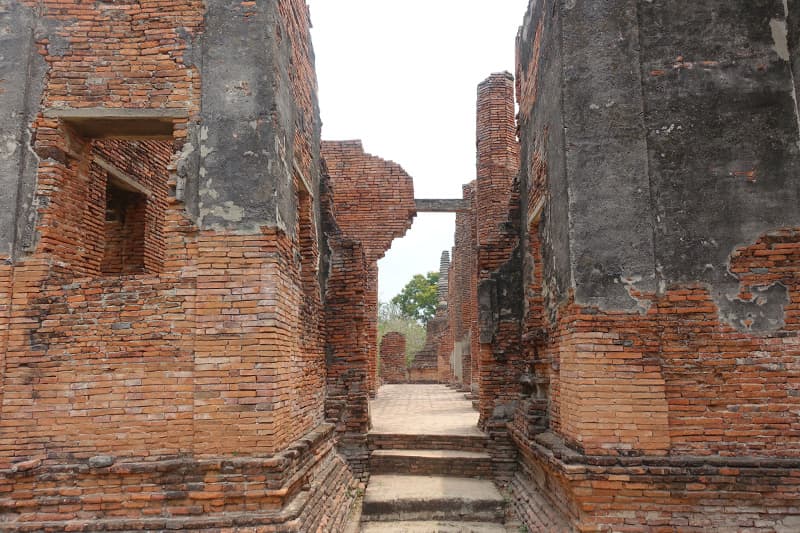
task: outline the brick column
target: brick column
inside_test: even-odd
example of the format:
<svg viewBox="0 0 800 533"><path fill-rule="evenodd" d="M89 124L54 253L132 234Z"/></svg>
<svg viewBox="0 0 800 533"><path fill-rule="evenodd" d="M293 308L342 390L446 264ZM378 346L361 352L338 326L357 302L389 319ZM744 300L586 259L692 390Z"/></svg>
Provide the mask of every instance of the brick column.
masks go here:
<svg viewBox="0 0 800 533"><path fill-rule="evenodd" d="M406 362L406 339L404 335L398 332L389 332L382 338L380 350L381 358L380 371L383 381L390 384L395 383L404 383L408 381L408 374Z"/></svg>
<svg viewBox="0 0 800 533"><path fill-rule="evenodd" d="M503 297L500 288L511 283L513 274L505 275L499 272L511 259L518 242L518 233L512 222L513 210L518 208L518 195L513 194L513 185L519 166L519 147L516 136L513 75L504 72L493 74L478 86L477 117L477 147L476 218L479 325L479 343L477 365L481 424L485 422L499 402L513 399L517 389L515 365L519 357L518 343L519 325L498 300ZM510 296L506 286L505 297Z"/></svg>

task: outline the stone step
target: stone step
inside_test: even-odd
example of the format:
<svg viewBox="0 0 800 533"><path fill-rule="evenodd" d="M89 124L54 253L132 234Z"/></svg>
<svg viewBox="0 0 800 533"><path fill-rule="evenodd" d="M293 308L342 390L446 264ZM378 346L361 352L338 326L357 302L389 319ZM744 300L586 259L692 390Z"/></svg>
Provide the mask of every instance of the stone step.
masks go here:
<svg viewBox="0 0 800 533"><path fill-rule="evenodd" d="M372 451L370 458L370 474L398 474L421 475L435 475L480 478L492 478L492 461L490 455L485 452L468 452L457 450L423 450L388 449Z"/></svg>
<svg viewBox="0 0 800 533"><path fill-rule="evenodd" d="M370 450L387 449L447 450L478 452L482 452L487 449L489 440L487 435L429 435L386 433L369 433L368 437Z"/></svg>
<svg viewBox="0 0 800 533"><path fill-rule="evenodd" d="M391 522L371 522L363 524L360 530L361 533L518 533L520 530L518 525L508 526L486 522L435 521L393 521Z"/></svg>
<svg viewBox="0 0 800 533"><path fill-rule="evenodd" d="M380 475L371 475L364 497L362 508L362 522L419 521L453 520L471 522L487 522L497 524L503 524L505 515L505 501L491 481L465 478L440 476Z"/></svg>

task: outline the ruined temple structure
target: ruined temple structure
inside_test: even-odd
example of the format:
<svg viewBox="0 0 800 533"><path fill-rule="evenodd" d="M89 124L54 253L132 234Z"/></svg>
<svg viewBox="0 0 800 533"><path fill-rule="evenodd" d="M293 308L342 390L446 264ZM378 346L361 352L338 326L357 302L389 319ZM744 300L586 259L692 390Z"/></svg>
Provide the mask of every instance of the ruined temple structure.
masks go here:
<svg viewBox="0 0 800 533"><path fill-rule="evenodd" d="M517 38L517 74L494 73L477 88L477 174L460 199L415 200L411 178L399 165L366 153L359 141L322 142L308 8L303 0L236 2L216 0L0 0L0 427L0 531L72 531L339 532L374 466L402 467L392 448L403 442L425 458L410 471L440 468L495 480L512 512L529 531L800 531L800 1L796 0L531 0ZM460 390L442 398L473 398L478 423L458 439L370 434L370 400L378 393L377 262L421 210L456 212L456 234L419 375ZM476 464L455 458L476 453Z"/></svg>
<svg viewBox="0 0 800 533"><path fill-rule="evenodd" d="M406 359L406 339L404 335L398 332L393 331L385 334L382 338L380 344L380 379L382 384L393 384L408 383L408 371Z"/></svg>
<svg viewBox="0 0 800 533"><path fill-rule="evenodd" d="M472 208L458 215L447 308L454 342L448 379L476 392L481 424L498 446L509 438L516 468L507 480L513 506L530 531L800 531L800 137L797 99L800 62L800 1L583 1L533 0L518 35L516 81L508 74L491 75L478 89L477 179L463 191ZM513 94L520 108L515 121Z"/></svg>
<svg viewBox="0 0 800 533"><path fill-rule="evenodd" d="M412 181L399 166L364 153L359 142L321 143L308 7L303 0L243 2L185 0L155 1L12 0L0 2L0 305L0 531L196 530L201 531L341 531L365 469L368 399L375 386L376 263L393 240L407 231L415 214Z"/></svg>

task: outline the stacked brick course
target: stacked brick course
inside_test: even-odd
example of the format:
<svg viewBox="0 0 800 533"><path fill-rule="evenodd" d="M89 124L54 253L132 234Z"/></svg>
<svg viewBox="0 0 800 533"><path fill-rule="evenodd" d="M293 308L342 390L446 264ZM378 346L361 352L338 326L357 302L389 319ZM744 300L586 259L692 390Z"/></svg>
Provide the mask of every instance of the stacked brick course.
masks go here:
<svg viewBox="0 0 800 533"><path fill-rule="evenodd" d="M389 332L382 337L380 348L380 372L383 383L394 384L408 382L408 373L406 361L406 341L405 336L397 332Z"/></svg>

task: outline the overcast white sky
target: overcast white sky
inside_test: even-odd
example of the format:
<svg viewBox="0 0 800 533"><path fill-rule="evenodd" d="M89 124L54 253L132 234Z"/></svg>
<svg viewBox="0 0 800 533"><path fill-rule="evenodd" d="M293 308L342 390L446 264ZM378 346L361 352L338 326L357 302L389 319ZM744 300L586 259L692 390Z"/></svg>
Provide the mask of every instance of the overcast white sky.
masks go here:
<svg viewBox="0 0 800 533"><path fill-rule="evenodd" d="M475 105L477 84L493 72L514 71L515 38L529 0L309 0L323 125L322 134L324 140L362 139L366 152L399 163L414 178L416 198L461 198L461 186L475 178ZM420 214L406 237L394 241L392 248L380 263L379 297L382 302L390 299L416 274L438 269L441 252L452 248L455 216L450 214Z"/></svg>

